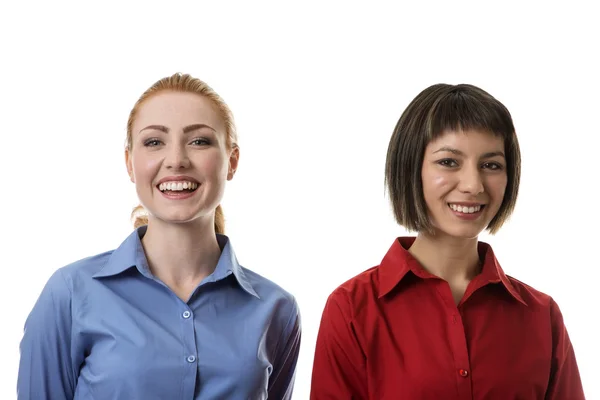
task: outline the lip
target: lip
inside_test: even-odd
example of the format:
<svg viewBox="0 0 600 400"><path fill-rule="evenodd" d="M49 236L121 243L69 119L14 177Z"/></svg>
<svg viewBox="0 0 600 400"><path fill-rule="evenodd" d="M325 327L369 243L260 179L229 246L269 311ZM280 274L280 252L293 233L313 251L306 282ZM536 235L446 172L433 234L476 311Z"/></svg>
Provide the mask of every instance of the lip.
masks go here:
<svg viewBox="0 0 600 400"><path fill-rule="evenodd" d="M487 205L485 203L469 202L457 202L449 201L446 203L451 204L453 204L461 206L472 207L479 206L483 206Z"/></svg>
<svg viewBox="0 0 600 400"><path fill-rule="evenodd" d="M178 192L166 193L159 191L164 198L171 200L182 200L187 199L195 195L198 191L199 190L196 190L192 192Z"/></svg>
<svg viewBox="0 0 600 400"><path fill-rule="evenodd" d="M156 188L163 197L170 200L182 200L187 199L194 196L198 191L197 189L191 192L181 191L183 192L172 192L168 193L162 192L159 188L160 184L167 182L179 182L184 181L191 182L197 184L199 189L201 185L196 179L189 176L181 175L175 176L168 176L163 178L156 184Z"/></svg>
<svg viewBox="0 0 600 400"><path fill-rule="evenodd" d="M171 176L165 177L158 181L157 186L165 182L170 182L187 181L198 184L200 183L195 179L189 176L179 175L175 176Z"/></svg>
<svg viewBox="0 0 600 400"><path fill-rule="evenodd" d="M486 205L481 203L459 202L448 202L448 208L454 215L460 219L470 221L476 220L483 215L483 211ZM457 211L453 210L450 206L452 204L459 205L464 207L468 207L483 206L478 212L472 213L464 213Z"/></svg>

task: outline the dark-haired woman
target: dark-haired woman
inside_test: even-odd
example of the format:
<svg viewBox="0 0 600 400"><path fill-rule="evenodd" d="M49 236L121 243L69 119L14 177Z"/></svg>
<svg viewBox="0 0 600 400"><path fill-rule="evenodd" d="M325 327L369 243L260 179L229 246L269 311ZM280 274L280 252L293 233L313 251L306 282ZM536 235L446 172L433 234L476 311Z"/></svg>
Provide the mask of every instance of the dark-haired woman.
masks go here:
<svg viewBox="0 0 600 400"><path fill-rule="evenodd" d="M418 236L397 238L380 264L345 282L331 294L324 309L317 341L310 399L436 400L511 399L581 400L584 396L574 352L558 306L551 297L505 274L489 245L477 240L481 231L497 232L513 211L517 198L520 176L520 151L511 116L506 107L488 93L472 85L439 85L428 87L414 99L399 119L389 144L386 166L386 183L397 222Z"/></svg>

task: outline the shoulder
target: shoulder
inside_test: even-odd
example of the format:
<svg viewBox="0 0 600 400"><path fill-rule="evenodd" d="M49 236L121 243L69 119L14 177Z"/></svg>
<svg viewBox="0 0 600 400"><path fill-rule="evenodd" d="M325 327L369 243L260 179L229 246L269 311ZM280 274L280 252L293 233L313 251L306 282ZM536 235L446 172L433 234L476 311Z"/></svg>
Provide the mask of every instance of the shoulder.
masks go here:
<svg viewBox="0 0 600 400"><path fill-rule="evenodd" d="M283 288L279 285L265 277L247 268L240 266L247 281L252 287L262 301L275 304L290 310L297 309L297 305L295 297L288 291Z"/></svg>
<svg viewBox="0 0 600 400"><path fill-rule="evenodd" d="M239 266L247 282L251 286L258 296L256 300L262 309L270 315L274 324L272 324L273 332L282 337L290 337L300 335L301 329L301 317L299 307L297 302L295 296L274 282L255 272L244 267Z"/></svg>
<svg viewBox="0 0 600 400"><path fill-rule="evenodd" d="M376 294L379 278L380 266L375 266L364 271L342 283L333 293L339 294L342 293L346 293L351 296Z"/></svg>
<svg viewBox="0 0 600 400"><path fill-rule="evenodd" d="M529 319L540 321L540 326L546 332L550 332L555 350L561 352L562 357L567 357L567 353L572 350L571 344L565 323L564 317L560 307L553 297L530 286L512 277L508 276L515 289L520 293L522 298L527 304L530 314Z"/></svg>
<svg viewBox="0 0 600 400"><path fill-rule="evenodd" d="M45 283L27 319L26 324L32 326L39 324L51 326L51 324L59 322L65 324L70 320L75 301L78 292L89 286L83 281L90 280L95 272L99 270L110 256L111 251L79 260L57 269L52 273Z"/></svg>
<svg viewBox="0 0 600 400"><path fill-rule="evenodd" d="M105 252L74 261L58 269L55 273L62 274L69 284L83 279L84 280L90 279L97 273L101 271L108 262L113 254L114 250L110 250Z"/></svg>
<svg viewBox="0 0 600 400"><path fill-rule="evenodd" d="M555 328L559 328L563 326L564 322L561 310L558 304L552 296L541 291L511 276L507 276L514 289L519 293L532 312L544 318Z"/></svg>
<svg viewBox="0 0 600 400"><path fill-rule="evenodd" d="M50 294L54 297L61 297L70 296L78 282L82 279L90 278L104 266L112 253L112 251L107 252L78 260L54 270L46 282L44 288L44 292Z"/></svg>
<svg viewBox="0 0 600 400"><path fill-rule="evenodd" d="M523 299L528 306L538 309L549 309L556 304L551 296L511 276L507 275L507 277L510 283Z"/></svg>
<svg viewBox="0 0 600 400"><path fill-rule="evenodd" d="M333 306L344 314L349 318L354 318L354 310L361 306L376 302L379 294L380 266L374 266L349 279L341 284L328 296L327 303L327 307Z"/></svg>

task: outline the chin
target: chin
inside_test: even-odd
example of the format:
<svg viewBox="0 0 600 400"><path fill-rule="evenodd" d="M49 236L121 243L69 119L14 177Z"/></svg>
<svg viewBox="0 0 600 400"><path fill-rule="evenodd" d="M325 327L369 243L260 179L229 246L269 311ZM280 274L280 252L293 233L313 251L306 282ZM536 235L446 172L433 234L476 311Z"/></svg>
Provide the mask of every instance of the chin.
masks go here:
<svg viewBox="0 0 600 400"><path fill-rule="evenodd" d="M459 239L468 240L477 239L478 237L484 229L479 227L456 227L458 226L446 227L443 226L435 228L435 236L443 236L450 237L455 239Z"/></svg>
<svg viewBox="0 0 600 400"><path fill-rule="evenodd" d="M190 210L186 211L182 210L180 211L163 213L165 212L159 212L151 213L152 217L157 220L161 221L162 223L173 224L182 224L194 222L194 221L199 219L199 218L202 213L194 212Z"/></svg>
<svg viewBox="0 0 600 400"><path fill-rule="evenodd" d="M191 222L194 220L193 218L175 217L168 216L154 215L153 219L159 221L163 224L183 224Z"/></svg>

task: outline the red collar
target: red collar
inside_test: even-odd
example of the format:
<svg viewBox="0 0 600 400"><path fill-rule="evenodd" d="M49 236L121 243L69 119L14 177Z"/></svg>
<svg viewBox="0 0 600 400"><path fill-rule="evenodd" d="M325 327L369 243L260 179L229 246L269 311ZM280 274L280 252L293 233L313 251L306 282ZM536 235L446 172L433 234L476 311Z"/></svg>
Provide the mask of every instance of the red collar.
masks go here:
<svg viewBox="0 0 600 400"><path fill-rule="evenodd" d="M408 250L416 238L414 237L399 237L394 242L383 259L379 267L380 283L378 297L380 298L386 295L399 284L409 271L416 276L423 279L438 278L424 270L417 260L410 254ZM475 278L481 282L481 286L491 283L495 284L501 283L514 298L525 305L527 304L508 278L505 274L496 258L490 245L484 242L478 242L478 250L480 257L484 260L482 272Z"/></svg>

